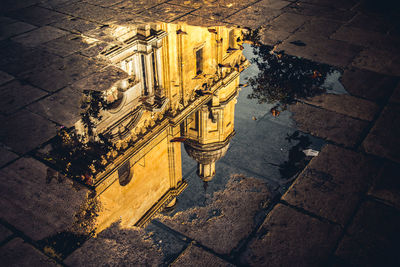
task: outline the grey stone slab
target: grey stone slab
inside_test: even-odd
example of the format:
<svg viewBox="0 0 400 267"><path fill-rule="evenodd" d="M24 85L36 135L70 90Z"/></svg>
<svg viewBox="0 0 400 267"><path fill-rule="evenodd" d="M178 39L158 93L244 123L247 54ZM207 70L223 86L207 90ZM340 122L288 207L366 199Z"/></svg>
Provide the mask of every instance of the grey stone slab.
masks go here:
<svg viewBox="0 0 400 267"><path fill-rule="evenodd" d="M253 5L241 10L225 19L223 20L243 27L255 29L266 24L271 20L283 13L282 11L274 9L267 9L263 7L255 5Z"/></svg>
<svg viewBox="0 0 400 267"><path fill-rule="evenodd" d="M383 165L379 173L375 178L371 187L368 192L368 194L383 201L387 204L395 207L400 210L400 180L399 178L400 168L399 164L396 164L392 162L386 161Z"/></svg>
<svg viewBox="0 0 400 267"><path fill-rule="evenodd" d="M25 106L46 95L47 93L43 91L28 84L24 84L17 80L15 80L5 85L0 86L0 91L3 96L0 101L0 112L4 114L11 114L15 112Z"/></svg>
<svg viewBox="0 0 400 267"><path fill-rule="evenodd" d="M353 221L347 230L347 233L340 242L335 254L349 264L356 266L378 266L383 264L387 266L398 266L400 262L400 257L398 251L398 241L400 237L398 227L400 224L400 213L396 210L376 202L367 201L362 204Z"/></svg>
<svg viewBox="0 0 400 267"><path fill-rule="evenodd" d="M2 2L2 9L0 10L0 14L9 14L9 12L19 9L31 6L38 3L38 0L5 0L3 1Z"/></svg>
<svg viewBox="0 0 400 267"><path fill-rule="evenodd" d="M163 262L163 256L161 248L152 240L143 228L135 228L121 229L118 223L115 223L108 228L100 233L95 237L84 243L82 247L78 249L65 259L64 263L70 266L97 266L101 265L124 266L134 265L141 266L160 266Z"/></svg>
<svg viewBox="0 0 400 267"><path fill-rule="evenodd" d="M0 243L2 243L13 234L13 232L4 226L0 224Z"/></svg>
<svg viewBox="0 0 400 267"><path fill-rule="evenodd" d="M15 78L11 75L3 71L0 71L0 85L4 85L3 84L8 82L14 79Z"/></svg>
<svg viewBox="0 0 400 267"><path fill-rule="evenodd" d="M261 42L264 44L273 46L278 43L280 43L286 39L291 35L291 33L283 31L279 31L270 29L269 29L262 31L262 33Z"/></svg>
<svg viewBox="0 0 400 267"><path fill-rule="evenodd" d="M385 17L379 16L369 13L358 13L347 25L347 26L359 28L364 30L373 31L384 33L386 33L391 27L391 25L390 25Z"/></svg>
<svg viewBox="0 0 400 267"><path fill-rule="evenodd" d="M15 159L18 158L18 155L0 146L0 167L1 167Z"/></svg>
<svg viewBox="0 0 400 267"><path fill-rule="evenodd" d="M66 57L72 54L80 51L90 46L80 35L74 34L70 34L72 35L67 35L54 40L48 42L42 45L42 48L50 52L58 55L62 57Z"/></svg>
<svg viewBox="0 0 400 267"><path fill-rule="evenodd" d="M309 99L305 100L305 102L319 107L345 115L367 121L372 121L380 108L375 103L348 95L325 94L323 95L316 96Z"/></svg>
<svg viewBox="0 0 400 267"><path fill-rule="evenodd" d="M95 61L83 56L79 55L72 55L65 58L58 60L52 64L48 66L35 68L33 71L28 71L21 74L21 78L22 77L34 85L49 92L54 92L68 85L72 84L81 79L93 73L99 69L101 69L105 66L100 64ZM84 88L87 89L92 89L90 88Z"/></svg>
<svg viewBox="0 0 400 267"><path fill-rule="evenodd" d="M17 22L5 25L4 24L0 24L0 40L2 40L19 34L35 29L36 27L30 24L18 21Z"/></svg>
<svg viewBox="0 0 400 267"><path fill-rule="evenodd" d="M344 22L348 21L356 15L356 11L349 10L337 9L332 7L319 5L315 5L303 2L298 2L292 4L285 8L285 11L291 12L296 14L300 14L310 16L315 16Z"/></svg>
<svg viewBox="0 0 400 267"><path fill-rule="evenodd" d="M331 145L327 145L320 153L318 157L314 158L299 176L282 198L290 204L298 207L340 224L345 225L357 206L359 200L362 193L366 191L378 171L378 164L373 159L358 153Z"/></svg>
<svg viewBox="0 0 400 267"><path fill-rule="evenodd" d="M73 182L66 178L61 181L54 180L49 181L48 176L49 172L55 172L38 161L31 158L21 158L4 168L0 170L1 196L0 200L1 204L1 212L4 219L33 240L38 241L56 234L63 231L71 230L76 220L75 216L80 210L85 203L88 192L87 188L79 190L73 187Z"/></svg>
<svg viewBox="0 0 400 267"><path fill-rule="evenodd" d="M128 77L127 73L118 68L113 66L109 66L92 74L87 77L80 80L73 84L71 87L79 92L83 92L84 90L88 90L103 91L109 89L113 85L119 81Z"/></svg>
<svg viewBox="0 0 400 267"><path fill-rule="evenodd" d="M194 245L192 245L184 251L171 265L172 266L235 266L216 256Z"/></svg>
<svg viewBox="0 0 400 267"><path fill-rule="evenodd" d="M389 104L383 111L373 127L364 141L362 145L363 149L367 152L378 156L387 158L400 163L400 138L399 140L400 132L400 124L398 123L400 119L400 106L393 104Z"/></svg>
<svg viewBox="0 0 400 267"><path fill-rule="evenodd" d="M256 223L255 217L269 199L269 193L264 181L254 178L248 178L241 176L235 176L230 179L225 189L215 193L210 203L204 207L195 207L182 212L178 212L174 216L158 215L157 217L162 223L208 247L220 254L229 254L234 248L238 246L241 240L250 234Z"/></svg>
<svg viewBox="0 0 400 267"><path fill-rule="evenodd" d="M332 65L341 67L345 67L351 63L361 50L359 46L354 45L341 41L317 37L319 36L312 35L306 32L297 32L292 35L280 45L277 47L281 50L284 50L288 54L293 55ZM304 43L304 46L299 46L295 44L295 41L300 41Z"/></svg>
<svg viewBox="0 0 400 267"><path fill-rule="evenodd" d="M367 48L360 52L360 54L352 61L352 66L373 71L387 75L400 76L400 56L398 53L394 53L387 51L377 50L373 48Z"/></svg>
<svg viewBox="0 0 400 267"><path fill-rule="evenodd" d="M300 130L325 139L350 147L354 146L359 142L365 128L368 126L367 122L351 118L341 114L334 112L310 106L305 104L298 103L289 107L293 114L293 118L296 122L298 127Z"/></svg>
<svg viewBox="0 0 400 267"><path fill-rule="evenodd" d="M59 124L68 127L68 128L74 125L80 118L80 103L81 95L74 90L69 87L67 87L58 92L39 101L28 106L27 109L46 118Z"/></svg>
<svg viewBox="0 0 400 267"><path fill-rule="evenodd" d="M348 92L352 95L361 97L376 102L381 103L387 100L398 82L398 78L391 76L389 76L370 71L356 68L350 68L345 70L341 78L342 83Z"/></svg>
<svg viewBox="0 0 400 267"><path fill-rule="evenodd" d="M106 23L111 20L118 17L118 11L107 8L103 8L103 7L82 2L78 2L76 3L69 3L65 5L57 7L56 8L57 11L61 12L81 18L86 20L93 21L99 23Z"/></svg>
<svg viewBox="0 0 400 267"><path fill-rule="evenodd" d="M321 265L329 255L334 247L336 242L339 238L341 231L338 226L322 222L281 204L278 204L268 215L263 224L240 258L243 265L262 266L266 264L273 266L317 266Z"/></svg>
<svg viewBox="0 0 400 267"><path fill-rule="evenodd" d="M297 30L299 28L305 23L311 19L311 17L290 13L283 13L283 14L273 20L268 24L271 28L271 29L280 31L293 32Z"/></svg>
<svg viewBox="0 0 400 267"><path fill-rule="evenodd" d="M51 26L76 33L84 33L88 31L92 30L101 26L100 24L90 21L84 20L76 17L70 16L69 16L65 19L51 24Z"/></svg>
<svg viewBox="0 0 400 267"><path fill-rule="evenodd" d="M51 26L44 26L39 28L23 34L17 36L13 38L12 39L16 42L20 43L28 47L35 47L39 45L52 40L60 37L64 35L68 34L68 32L55 28Z"/></svg>
<svg viewBox="0 0 400 267"><path fill-rule="evenodd" d="M166 3L159 5L146 10L140 14L151 18L155 18L160 21L166 22L170 22L194 10L193 8L181 6L172 5Z"/></svg>
<svg viewBox="0 0 400 267"><path fill-rule="evenodd" d="M342 24L343 23L332 20L324 18L314 18L302 26L298 31L300 33L307 34L311 36L316 36L320 37L327 38L339 28Z"/></svg>
<svg viewBox="0 0 400 267"><path fill-rule="evenodd" d="M32 6L24 9L20 9L10 13L10 16L19 20L21 20L34 25L39 26L44 26L57 21L65 19L66 15L61 13L44 8L37 6Z"/></svg>
<svg viewBox="0 0 400 267"><path fill-rule="evenodd" d="M54 261L43 254L38 250L29 244L24 242L21 238L15 238L2 247L1 246L0 260L4 266L60 266Z"/></svg>
<svg viewBox="0 0 400 267"><path fill-rule="evenodd" d="M351 8L356 6L359 2L359 0L338 0L334 1L328 0L302 0L298 1L301 2L313 4L322 6L331 7L339 9L351 9Z"/></svg>
<svg viewBox="0 0 400 267"><path fill-rule="evenodd" d="M35 114L23 109L23 110L4 118L1 122L2 125L0 133L0 140L14 151L23 154L37 147L51 138L56 134L56 129L55 124Z"/></svg>

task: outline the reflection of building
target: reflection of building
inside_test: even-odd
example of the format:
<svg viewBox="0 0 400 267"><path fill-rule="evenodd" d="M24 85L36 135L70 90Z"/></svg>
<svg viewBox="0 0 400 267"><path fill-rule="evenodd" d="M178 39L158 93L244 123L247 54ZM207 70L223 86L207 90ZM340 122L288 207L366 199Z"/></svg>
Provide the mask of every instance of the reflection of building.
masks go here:
<svg viewBox="0 0 400 267"><path fill-rule="evenodd" d="M112 140L117 146L125 149L123 153L114 152L115 158L109 161L105 172L101 173L96 177L94 186L102 209L98 218L98 231L120 218L122 225L144 225L153 214L166 205L174 205L176 196L185 188L186 184L182 179L181 168L181 146L179 142L170 142L177 137L185 137L185 149L199 164L198 175L205 180L210 180L215 172L215 162L226 153L230 139L234 134L234 108L239 82L239 73L247 63L240 50L241 31L220 26L210 28L173 24L160 23L152 25L142 25L125 32L119 28L112 33L117 41L102 52L101 57L127 73L127 77L115 83L105 91L108 100L114 103L110 110L102 111L102 120L96 124L94 132L110 134ZM75 125L78 130L84 131L80 122Z"/></svg>

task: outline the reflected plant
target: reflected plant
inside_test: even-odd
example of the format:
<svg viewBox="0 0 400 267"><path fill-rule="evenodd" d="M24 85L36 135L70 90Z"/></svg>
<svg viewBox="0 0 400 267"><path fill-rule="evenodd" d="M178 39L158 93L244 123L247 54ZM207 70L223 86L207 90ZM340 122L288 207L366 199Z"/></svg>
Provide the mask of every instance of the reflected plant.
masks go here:
<svg viewBox="0 0 400 267"><path fill-rule="evenodd" d="M93 136L93 131L95 124L95 120L101 120L102 116L100 114L101 110L106 110L110 108L112 104L107 101L105 97L103 92L88 90L84 90L84 97L80 108L84 111L80 113L82 122L87 131L89 136Z"/></svg>

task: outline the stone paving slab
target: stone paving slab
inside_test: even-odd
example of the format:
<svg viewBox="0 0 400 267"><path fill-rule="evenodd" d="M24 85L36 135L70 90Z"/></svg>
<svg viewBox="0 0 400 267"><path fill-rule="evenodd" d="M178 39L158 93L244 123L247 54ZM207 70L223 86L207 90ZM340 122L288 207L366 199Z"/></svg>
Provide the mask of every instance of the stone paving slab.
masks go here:
<svg viewBox="0 0 400 267"><path fill-rule="evenodd" d="M48 94L44 91L34 87L28 84L24 84L19 81L15 80L5 85L0 86L0 92L3 96L0 101L0 112L4 114L11 114L40 98L41 98Z"/></svg>
<svg viewBox="0 0 400 267"><path fill-rule="evenodd" d="M241 256L241 263L247 266L318 266L325 262L334 247L336 242L339 238L341 231L339 226L323 222L308 216L282 204L278 204L268 215L263 224L245 251Z"/></svg>
<svg viewBox="0 0 400 267"><path fill-rule="evenodd" d="M378 105L372 102L358 98L348 95L324 94L305 100L306 103L321 107L322 108L355 118L368 121L372 121L379 109Z"/></svg>
<svg viewBox="0 0 400 267"><path fill-rule="evenodd" d="M310 36L316 36L324 38L329 38L329 36L337 30L342 24L343 23L332 20L324 18L312 18L309 22L304 24L297 32L302 34L306 34Z"/></svg>
<svg viewBox="0 0 400 267"><path fill-rule="evenodd" d="M170 22L194 10L193 8L181 6L172 5L165 3L163 4L162 4L147 10L146 10L140 14L146 16L153 18L157 18L157 20L165 21L166 22Z"/></svg>
<svg viewBox="0 0 400 267"><path fill-rule="evenodd" d="M400 210L400 181L399 177L400 169L400 165L392 162L385 162L382 167L379 173L375 178L371 187L368 192L368 195L372 196L379 199L383 201L387 204L395 207Z"/></svg>
<svg viewBox="0 0 400 267"><path fill-rule="evenodd" d="M120 228L118 223L115 224L97 235L98 236L87 241L82 247L78 249L65 259L64 263L69 266L139 266L160 266L163 262L163 257L161 248L154 244L153 240L147 236L145 230L141 228L123 229Z"/></svg>
<svg viewBox="0 0 400 267"><path fill-rule="evenodd" d="M293 112L293 118L297 124L297 125L300 130L311 134L334 142L340 144L342 144L348 147L352 147L356 145L368 124L367 122L351 118L347 116L334 112L310 106L306 104L298 103L291 106L289 110Z"/></svg>
<svg viewBox="0 0 400 267"><path fill-rule="evenodd" d="M39 28L12 38L14 41L22 44L27 47L35 47L39 45L52 40L60 37L69 33L51 26L44 26Z"/></svg>
<svg viewBox="0 0 400 267"><path fill-rule="evenodd" d="M80 114L82 110L80 108L80 102L82 95L78 93L70 87L67 87L58 92L32 104L26 107L27 109L34 113L38 114L46 118L59 124L68 127L72 127L80 118Z"/></svg>
<svg viewBox="0 0 400 267"><path fill-rule="evenodd" d="M272 19L282 14L282 11L274 9L266 9L259 6L253 5L234 14L223 20L224 21L245 27L248 27L254 29L264 25Z"/></svg>
<svg viewBox="0 0 400 267"><path fill-rule="evenodd" d="M0 85L2 85L14 79L15 78L11 75L3 71L0 71Z"/></svg>
<svg viewBox="0 0 400 267"><path fill-rule="evenodd" d="M18 155L6 149L1 146L0 147L0 167L1 167L10 162L18 158Z"/></svg>
<svg viewBox="0 0 400 267"><path fill-rule="evenodd" d="M67 35L51 41L46 43L42 45L42 48L50 52L60 56L62 57L66 57L72 54L80 51L90 46L80 35L76 34L70 34L72 35Z"/></svg>
<svg viewBox="0 0 400 267"><path fill-rule="evenodd" d="M59 28L63 30L64 30L76 33L84 33L88 31L92 30L101 26L102 25L91 21L89 21L85 20L71 16L70 15L67 19L50 24L51 26Z"/></svg>
<svg viewBox="0 0 400 267"><path fill-rule="evenodd" d="M24 21L37 26L43 26L65 19L66 15L44 8L37 6L31 6L24 9L20 9L10 13L6 15L8 15L13 18Z"/></svg>
<svg viewBox="0 0 400 267"><path fill-rule="evenodd" d="M17 22L5 25L4 24L0 24L0 40L2 40L19 34L32 30L36 28L35 26L24 22L17 21Z"/></svg>
<svg viewBox="0 0 400 267"><path fill-rule="evenodd" d="M71 180L67 179L62 180L62 183L54 180L49 181L49 174L52 170L48 168L43 164L38 161L31 158L21 158L4 168L0 170L1 197L0 201L1 217L7 222L13 225L20 231L34 240L38 241L62 231L70 230L75 220L75 216L79 211L80 207L85 204L88 190L83 188L78 191Z"/></svg>
<svg viewBox="0 0 400 267"><path fill-rule="evenodd" d="M364 98L378 103L382 103L387 100L398 82L398 77L389 76L366 70L355 68L350 68L345 70L341 78L342 83L348 92L352 95Z"/></svg>
<svg viewBox="0 0 400 267"><path fill-rule="evenodd" d="M381 157L384 157L397 162L400 162L400 153L399 155L400 147L400 122L400 106L393 104L389 104L383 111L373 127L364 141L362 145L363 149L367 152Z"/></svg>
<svg viewBox="0 0 400 267"><path fill-rule="evenodd" d="M400 76L400 54L387 51L377 50L373 48L366 48L352 61L352 66L373 71L387 75Z"/></svg>
<svg viewBox="0 0 400 267"><path fill-rule="evenodd" d="M193 239L219 253L228 255L234 248L238 246L240 241L249 235L255 223L255 216L262 208L269 199L269 194L264 181L253 178L247 178L240 176L233 176L227 184L224 190L214 193L213 199L206 207L195 207L182 212L178 212L172 217L159 215L158 217L161 222L175 230Z"/></svg>
<svg viewBox="0 0 400 267"><path fill-rule="evenodd" d="M55 124L27 110L24 109L14 114L2 119L0 122L2 126L0 132L0 141L11 148L15 152L22 154L26 153L37 147L51 138L56 135L56 128Z"/></svg>
<svg viewBox="0 0 400 267"><path fill-rule="evenodd" d="M176 261L175 261L169 266L231 266L235 266L212 254L194 245L192 245L184 251L179 257Z"/></svg>
<svg viewBox="0 0 400 267"><path fill-rule="evenodd" d="M359 2L359 0L337 0L333 1L329 0L299 0L299 2L301 2L313 4L327 7L331 7L339 9L351 9L356 6Z"/></svg>
<svg viewBox="0 0 400 267"><path fill-rule="evenodd" d="M344 22L348 21L355 16L356 12L351 10L336 9L336 8L320 5L316 5L308 3L302 2L296 2L283 9L291 13L304 15L311 16L321 17L338 21Z"/></svg>
<svg viewBox="0 0 400 267"><path fill-rule="evenodd" d="M400 82L395 89L392 95L389 100L390 102L394 102L395 103L400 104Z"/></svg>
<svg viewBox="0 0 400 267"><path fill-rule="evenodd" d="M371 183L378 171L378 164L372 159L358 153L331 145L328 145L323 148L318 157L314 158L299 176L282 198L290 204L308 211L342 225L344 225L356 208L362 193L368 189L368 184Z"/></svg>
<svg viewBox="0 0 400 267"><path fill-rule="evenodd" d="M347 230L345 235L338 247L335 254L349 264L353 266L399 266L400 262L400 257L398 251L398 242L400 235L398 228L400 224L400 213L396 210L376 202L367 201L363 203L356 215L352 223Z"/></svg>
<svg viewBox="0 0 400 267"><path fill-rule="evenodd" d="M22 266L61 266L57 264L57 263L50 259L32 246L26 243L20 238L15 238L0 248L1 252L0 253L0 261L3 266L13 266L17 267Z"/></svg>
<svg viewBox="0 0 400 267"><path fill-rule="evenodd" d="M311 19L311 17L296 14L288 13L283 13L283 14L276 18L271 21L268 25L270 29L282 31L291 32L291 33L295 31L299 28L305 23Z"/></svg>

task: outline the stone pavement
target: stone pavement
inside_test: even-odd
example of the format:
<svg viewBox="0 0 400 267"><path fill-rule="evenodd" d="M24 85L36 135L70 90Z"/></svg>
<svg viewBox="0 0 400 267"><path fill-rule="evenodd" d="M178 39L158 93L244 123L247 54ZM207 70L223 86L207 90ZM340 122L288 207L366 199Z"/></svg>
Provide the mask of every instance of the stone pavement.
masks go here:
<svg viewBox="0 0 400 267"><path fill-rule="evenodd" d="M6 266L66 265L71 266L89 265L206 265L217 266L236 265L305 266L326 265L399 266L400 260L397 249L400 220L400 92L400 24L397 18L399 6L388 1L356 0L272 0L250 1L152 0L144 1L108 0L7 0L1 2L0 17L0 118L1 236L1 262ZM49 187L43 187L48 168L32 157L30 152L54 136L56 128L61 125L72 126L79 116L79 108L75 104L81 90L80 83L88 77L97 77L106 63L93 59L104 44L98 30L105 26L123 22L148 20L155 17L165 22L182 22L205 25L226 24L261 29L262 41L290 54L339 67L344 71L341 80L350 95L322 95L294 104L290 108L299 130L327 141L320 154L311 161L282 195L269 195L270 189L255 178L231 177L225 189L216 192L208 205L169 216L161 215L144 229L120 229L118 223L82 244L81 248L71 248L68 255L59 256L45 245L49 236L55 237L72 223L74 211L82 206L87 191L67 179L63 184L51 183Z"/></svg>

